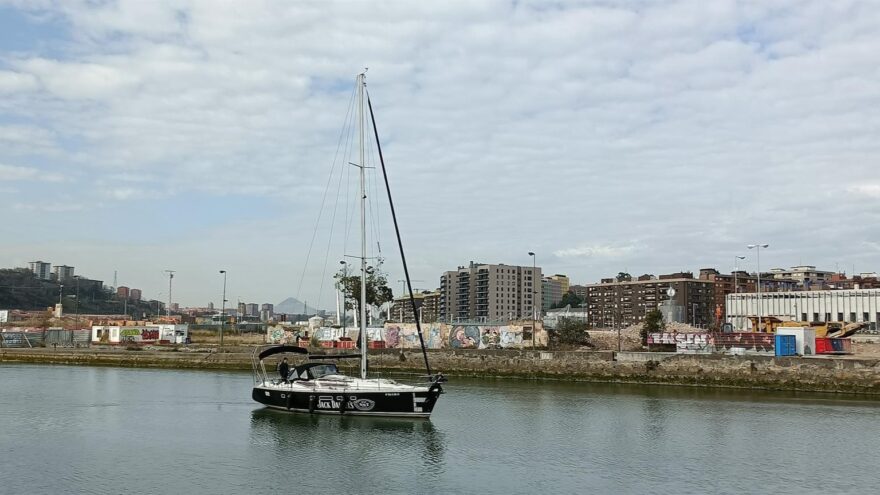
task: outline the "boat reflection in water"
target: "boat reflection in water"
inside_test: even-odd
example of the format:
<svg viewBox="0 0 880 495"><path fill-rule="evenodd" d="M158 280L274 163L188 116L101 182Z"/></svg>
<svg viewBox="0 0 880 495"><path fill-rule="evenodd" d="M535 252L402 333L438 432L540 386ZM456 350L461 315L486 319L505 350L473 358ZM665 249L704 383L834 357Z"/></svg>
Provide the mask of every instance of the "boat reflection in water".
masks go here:
<svg viewBox="0 0 880 495"><path fill-rule="evenodd" d="M351 463L375 462L379 464L397 459L403 454L416 458L421 457L424 463L432 468L433 476L442 473L445 451L445 434L429 420L420 419L338 415L310 415L292 414L268 408L261 408L251 412L251 445L277 449L278 459L298 453L326 451L333 453L334 462ZM308 463L312 460L300 459L300 462Z"/></svg>

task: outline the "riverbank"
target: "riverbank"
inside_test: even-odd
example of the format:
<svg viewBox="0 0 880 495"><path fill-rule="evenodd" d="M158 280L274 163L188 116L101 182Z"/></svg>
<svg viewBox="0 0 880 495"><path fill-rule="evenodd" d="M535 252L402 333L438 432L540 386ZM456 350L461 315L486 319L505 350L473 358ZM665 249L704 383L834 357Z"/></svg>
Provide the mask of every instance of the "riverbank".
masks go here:
<svg viewBox="0 0 880 495"><path fill-rule="evenodd" d="M450 376L503 377L574 380L600 382L637 383L847 393L880 396L880 359L870 358L794 357L701 355L661 353L594 351L458 350L429 351L432 369ZM185 350L128 350L119 348L55 349L50 348L0 349L0 363L32 363L185 369L228 370L250 370L253 347L224 348L222 352L209 348L193 348ZM423 361L420 352L391 350L375 350L370 353L370 368L376 371L410 373L424 373Z"/></svg>

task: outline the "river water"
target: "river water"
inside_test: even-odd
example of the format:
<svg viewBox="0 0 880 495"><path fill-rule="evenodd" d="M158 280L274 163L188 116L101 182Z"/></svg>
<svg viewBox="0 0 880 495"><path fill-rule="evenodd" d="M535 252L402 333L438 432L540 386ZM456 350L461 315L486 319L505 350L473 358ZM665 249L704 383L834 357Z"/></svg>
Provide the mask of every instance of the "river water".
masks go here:
<svg viewBox="0 0 880 495"><path fill-rule="evenodd" d="M556 382L452 379L429 421L298 415L266 410L251 401L251 375L242 373L0 364L0 493L211 493L639 493L876 493L880 452L880 402L822 395Z"/></svg>

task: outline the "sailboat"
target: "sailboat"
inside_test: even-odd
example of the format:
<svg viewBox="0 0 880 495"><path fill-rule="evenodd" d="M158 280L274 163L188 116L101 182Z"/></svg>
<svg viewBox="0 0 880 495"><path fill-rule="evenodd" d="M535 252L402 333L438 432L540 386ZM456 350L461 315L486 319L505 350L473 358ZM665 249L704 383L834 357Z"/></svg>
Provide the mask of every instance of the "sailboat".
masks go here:
<svg viewBox="0 0 880 495"><path fill-rule="evenodd" d="M366 239L365 136L365 112L369 113L389 202L413 313L418 314L402 243L373 111L366 88L365 73L360 73L356 80L358 120L359 163L354 165L359 168L360 185L361 278L359 328L359 354L311 354L307 348L287 345L270 346L255 349L253 356L254 385L252 395L254 400L271 408L300 413L412 417L429 417L443 391L442 384L445 380L441 373L432 374L420 324L416 321L426 372L423 382L410 384L384 378L368 378L366 315L367 244ZM265 359L283 354L304 355L309 357L305 363L293 366L287 377L272 378L266 370ZM350 376L340 371L334 360L360 358L360 376Z"/></svg>

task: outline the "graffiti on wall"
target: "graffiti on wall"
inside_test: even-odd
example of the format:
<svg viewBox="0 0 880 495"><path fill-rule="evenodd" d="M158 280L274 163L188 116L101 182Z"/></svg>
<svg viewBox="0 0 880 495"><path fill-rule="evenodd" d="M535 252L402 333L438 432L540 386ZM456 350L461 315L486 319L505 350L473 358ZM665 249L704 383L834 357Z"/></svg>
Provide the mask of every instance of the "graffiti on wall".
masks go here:
<svg viewBox="0 0 880 495"><path fill-rule="evenodd" d="M452 325L441 323L426 323L421 325L422 335L427 349L481 349L522 348L526 340L531 345L530 339L524 339L524 328L532 328L519 325ZM417 326L413 323L388 323L383 327L372 327L367 329L367 338L371 341L385 341L385 348L394 349L420 349L420 341ZM344 336L355 341L358 337L358 329L352 328L321 327L314 330L314 337L320 341L337 341ZM296 333L271 326L267 334L269 342L277 344L288 343L293 344L296 340ZM537 345L546 345L546 332L539 329L537 336Z"/></svg>
<svg viewBox="0 0 880 495"><path fill-rule="evenodd" d="M451 330L449 341L449 347L453 349L459 349L478 348L480 343L480 327L476 326L456 326Z"/></svg>
<svg viewBox="0 0 880 495"><path fill-rule="evenodd" d="M772 353L774 349L774 335L762 333L688 333L665 332L648 334L648 345L657 344L676 345L676 352L724 352L734 348L741 348L749 352L764 353Z"/></svg>

